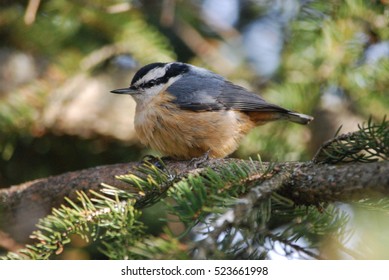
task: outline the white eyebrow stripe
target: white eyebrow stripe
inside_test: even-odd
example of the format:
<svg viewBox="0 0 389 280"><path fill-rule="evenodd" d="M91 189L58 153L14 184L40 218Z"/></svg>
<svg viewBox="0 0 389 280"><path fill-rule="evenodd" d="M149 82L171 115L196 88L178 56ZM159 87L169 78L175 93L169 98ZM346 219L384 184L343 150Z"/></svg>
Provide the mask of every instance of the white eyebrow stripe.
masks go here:
<svg viewBox="0 0 389 280"><path fill-rule="evenodd" d="M138 86L148 81L160 78L164 76L170 66L169 64L168 64L161 68L162 67L159 67L155 68L150 71L144 76L135 83L136 86Z"/></svg>

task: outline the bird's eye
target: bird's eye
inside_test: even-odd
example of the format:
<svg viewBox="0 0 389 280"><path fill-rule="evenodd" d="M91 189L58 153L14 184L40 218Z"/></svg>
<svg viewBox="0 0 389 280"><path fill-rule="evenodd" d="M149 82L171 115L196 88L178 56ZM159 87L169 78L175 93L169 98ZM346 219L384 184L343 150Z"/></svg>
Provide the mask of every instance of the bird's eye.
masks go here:
<svg viewBox="0 0 389 280"><path fill-rule="evenodd" d="M154 80L152 80L148 82L147 85L149 87L151 87L155 85L156 83L156 81Z"/></svg>

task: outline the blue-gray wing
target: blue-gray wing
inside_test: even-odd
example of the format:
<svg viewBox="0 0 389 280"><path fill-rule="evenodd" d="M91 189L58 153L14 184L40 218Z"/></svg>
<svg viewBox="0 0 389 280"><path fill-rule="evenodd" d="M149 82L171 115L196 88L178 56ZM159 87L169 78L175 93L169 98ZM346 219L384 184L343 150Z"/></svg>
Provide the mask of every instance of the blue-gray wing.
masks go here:
<svg viewBox="0 0 389 280"><path fill-rule="evenodd" d="M287 113L289 111L281 107L267 102L259 96L239 86L233 84L222 77L211 72L206 75L189 76L185 75L170 86L167 91L177 98L173 101L182 109L197 111L205 111L231 109L241 111L247 111L278 112Z"/></svg>

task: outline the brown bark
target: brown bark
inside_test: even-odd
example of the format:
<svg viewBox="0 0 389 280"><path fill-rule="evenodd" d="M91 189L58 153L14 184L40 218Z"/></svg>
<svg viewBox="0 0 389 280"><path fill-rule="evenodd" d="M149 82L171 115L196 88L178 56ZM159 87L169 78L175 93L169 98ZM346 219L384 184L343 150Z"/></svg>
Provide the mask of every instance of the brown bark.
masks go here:
<svg viewBox="0 0 389 280"><path fill-rule="evenodd" d="M298 204L314 205L321 202L342 201L349 201L355 199L359 199L363 197L370 197L377 194L382 196L382 194L389 195L389 161L380 161L382 162L364 163L354 163L334 165L326 164L312 164L304 165L293 170L292 177L283 187L280 194L289 198Z"/></svg>

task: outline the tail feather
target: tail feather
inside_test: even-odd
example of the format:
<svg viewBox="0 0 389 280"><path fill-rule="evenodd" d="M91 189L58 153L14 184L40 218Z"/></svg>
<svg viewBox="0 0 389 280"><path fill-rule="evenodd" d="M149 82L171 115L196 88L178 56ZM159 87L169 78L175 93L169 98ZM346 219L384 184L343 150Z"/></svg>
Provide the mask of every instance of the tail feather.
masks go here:
<svg viewBox="0 0 389 280"><path fill-rule="evenodd" d="M257 111L245 112L248 116L249 114L250 119L258 125L261 125L266 123L270 121L282 120L286 120L300 124L307 124L314 119L313 118L313 117L303 114L291 111L286 110L284 111L272 111L268 112L264 111Z"/></svg>
<svg viewBox="0 0 389 280"><path fill-rule="evenodd" d="M314 119L314 118L308 115L303 114L295 112L289 112L286 114L284 114L284 117L288 120L292 122L298 123L299 124L303 124L303 125L307 124Z"/></svg>

